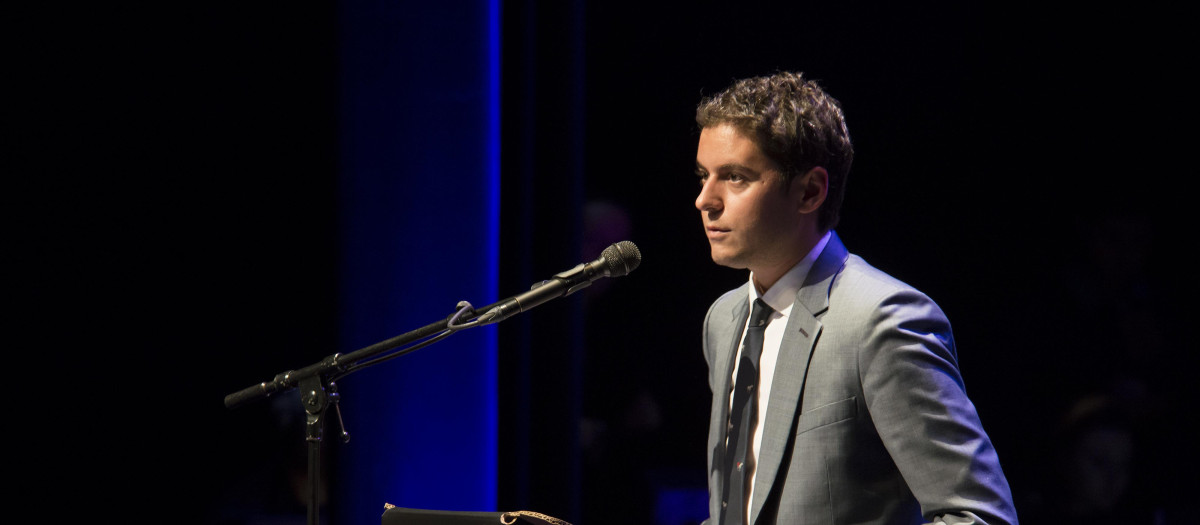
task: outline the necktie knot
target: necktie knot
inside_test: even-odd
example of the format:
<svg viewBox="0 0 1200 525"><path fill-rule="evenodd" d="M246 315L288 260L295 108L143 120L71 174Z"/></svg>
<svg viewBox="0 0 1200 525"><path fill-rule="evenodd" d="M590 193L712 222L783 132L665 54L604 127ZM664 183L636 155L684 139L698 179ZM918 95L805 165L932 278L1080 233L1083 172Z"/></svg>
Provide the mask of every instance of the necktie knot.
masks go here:
<svg viewBox="0 0 1200 525"><path fill-rule="evenodd" d="M771 316L775 311L760 298L754 301L751 311L751 319L750 326L757 327L762 327L766 325Z"/></svg>

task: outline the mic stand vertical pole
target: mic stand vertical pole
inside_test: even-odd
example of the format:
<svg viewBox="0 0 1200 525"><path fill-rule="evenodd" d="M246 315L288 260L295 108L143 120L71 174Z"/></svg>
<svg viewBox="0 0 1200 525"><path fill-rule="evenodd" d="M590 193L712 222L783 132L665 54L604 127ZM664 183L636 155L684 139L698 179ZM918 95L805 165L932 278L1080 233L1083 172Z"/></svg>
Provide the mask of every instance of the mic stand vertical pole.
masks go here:
<svg viewBox="0 0 1200 525"><path fill-rule="evenodd" d="M301 395L301 402L306 412L306 438L308 454L308 470L309 492L307 515L307 525L319 525L320 461L320 449L323 432L323 418L326 410L331 403L330 395L326 393L323 383L321 374L316 374L300 380L298 385ZM332 402L336 403L336 393L334 393Z"/></svg>

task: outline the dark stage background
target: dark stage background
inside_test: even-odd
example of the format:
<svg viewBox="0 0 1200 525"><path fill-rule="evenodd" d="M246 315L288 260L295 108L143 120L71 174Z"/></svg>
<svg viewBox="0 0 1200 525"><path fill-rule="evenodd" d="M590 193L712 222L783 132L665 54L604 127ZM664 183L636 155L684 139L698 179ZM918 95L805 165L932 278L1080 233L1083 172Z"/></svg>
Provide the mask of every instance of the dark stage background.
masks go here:
<svg viewBox="0 0 1200 525"><path fill-rule="evenodd" d="M1091 491L1116 507L1080 522L1190 523L1182 511L1196 494L1195 415L1190 305L1194 104L1187 73L1195 61L1181 12L1150 4L1076 8L1010 3L869 6L861 3L579 2L549 5L528 0L501 4L499 290L502 298L598 254L610 241L633 240L646 258L638 271L505 322L499 330L499 510L539 510L578 523L690 524L702 496L708 399L698 334L710 300L746 279L743 273L713 266L694 206L695 103L741 76L804 70L843 102L857 151L839 233L851 251L934 297L952 319L967 387L1000 454L1025 524L1060 521L1069 500L1088 508L1088 480L1113 480ZM339 85L346 4L182 4L18 12L25 30L9 34L21 94L8 101L17 254L34 271L13 284L26 308L12 321L27 342L17 363L55 371L21 386L38 400L25 418L40 429L26 489L130 521L269 523L269 516L303 516L292 485L303 478L302 434L259 407L229 412L220 405L224 394L343 349L339 329L344 209L339 209L339 102L354 86ZM429 61L472 28L452 27L410 53ZM342 491L360 481L338 476L339 445L327 440L328 486ZM413 19L483 7L397 3ZM365 433L374 415L346 414ZM411 298L447 306L464 296ZM424 165L425 177L456 177ZM475 224L446 224L447 236ZM444 82L414 72L413 83Z"/></svg>

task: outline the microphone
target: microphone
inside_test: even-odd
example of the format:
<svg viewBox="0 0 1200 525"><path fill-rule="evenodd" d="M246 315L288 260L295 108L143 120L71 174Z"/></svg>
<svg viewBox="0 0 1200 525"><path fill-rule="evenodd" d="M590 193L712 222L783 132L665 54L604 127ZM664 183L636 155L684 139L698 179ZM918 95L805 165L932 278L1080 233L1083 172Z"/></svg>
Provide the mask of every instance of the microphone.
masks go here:
<svg viewBox="0 0 1200 525"><path fill-rule="evenodd" d="M477 319L480 324L492 324L532 308L552 299L569 295L588 286L593 282L603 277L614 277L623 276L631 272L640 265L642 256L638 248L631 241L621 241L606 248L597 260L587 263L582 263L567 271L555 275L551 279L534 284L531 290L507 299L480 315Z"/></svg>

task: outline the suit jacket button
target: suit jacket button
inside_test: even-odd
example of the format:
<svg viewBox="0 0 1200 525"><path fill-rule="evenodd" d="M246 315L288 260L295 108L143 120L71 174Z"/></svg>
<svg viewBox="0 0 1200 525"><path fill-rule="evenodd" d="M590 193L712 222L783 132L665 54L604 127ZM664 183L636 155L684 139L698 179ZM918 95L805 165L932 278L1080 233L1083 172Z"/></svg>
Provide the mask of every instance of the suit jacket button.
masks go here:
<svg viewBox="0 0 1200 525"><path fill-rule="evenodd" d="M721 504L722 508L726 508L727 506L727 502L723 500Z"/></svg>

